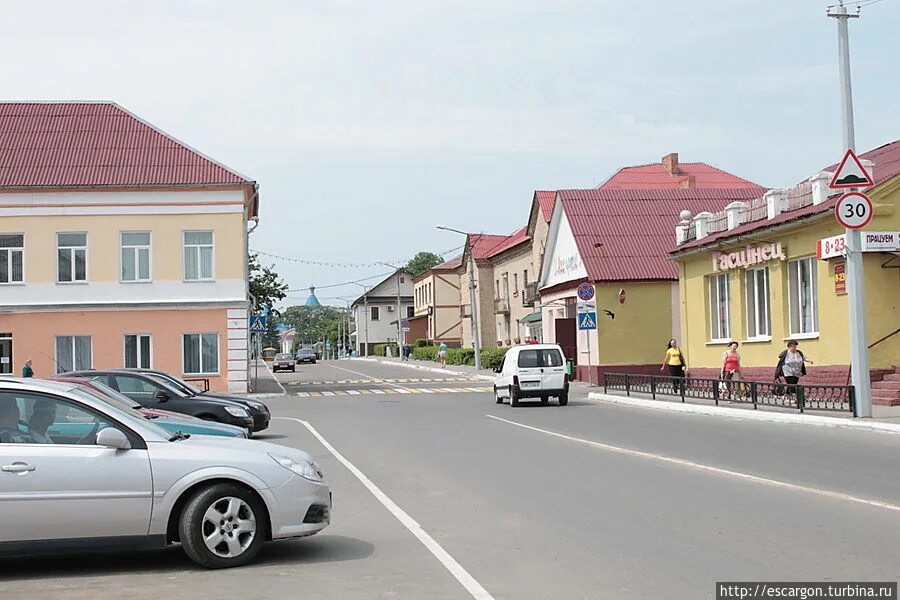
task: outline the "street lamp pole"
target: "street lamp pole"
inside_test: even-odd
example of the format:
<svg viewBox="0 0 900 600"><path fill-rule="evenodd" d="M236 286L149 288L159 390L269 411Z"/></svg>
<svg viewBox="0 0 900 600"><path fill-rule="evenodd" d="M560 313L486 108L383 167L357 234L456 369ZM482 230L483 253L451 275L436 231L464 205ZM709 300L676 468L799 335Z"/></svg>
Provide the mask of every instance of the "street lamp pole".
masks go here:
<svg viewBox="0 0 900 600"><path fill-rule="evenodd" d="M369 321L367 298L368 286L355 282L352 283L359 286L364 289L364 319L365 339L364 356L367 357L369 356L368 336L368 319Z"/></svg>
<svg viewBox="0 0 900 600"><path fill-rule="evenodd" d="M403 358L402 351L403 353L403 336L401 314L401 295L400 276L401 268L391 264L383 262L379 262L377 263L395 269L395 276L397 284L397 315L398 347L398 357Z"/></svg>
<svg viewBox="0 0 900 600"><path fill-rule="evenodd" d="M345 334L346 340L342 338L342 343L346 341L346 343L344 346L345 352L348 356L351 354L349 345L351 325L350 320L350 304L353 299L349 299L344 297L337 297L337 299L345 302L347 306L346 320L345 329ZM341 320L342 324L344 323L343 317Z"/></svg>
<svg viewBox="0 0 900 600"><path fill-rule="evenodd" d="M864 292L863 263L861 233L859 229L846 229L846 275L849 311L850 341L850 365L853 385L855 389L857 416L862 417L872 417L872 411ZM842 121L842 155L847 149L855 151L855 138L850 65L848 24L849 18L858 18L860 14L850 14L844 4L844 0L838 0L839 4L830 8L826 14L837 20L838 30L839 75L841 87Z"/></svg>
<svg viewBox="0 0 900 600"><path fill-rule="evenodd" d="M476 290L474 266L474 262L472 254L472 250L470 247L469 251L468 268L467 266L469 282L470 310L471 328L473 340L473 346L475 357L475 366L477 370L481 370L481 351L478 326L478 313L476 301ZM448 231L466 236L468 241L469 234L463 231L440 225L436 225L437 229Z"/></svg>

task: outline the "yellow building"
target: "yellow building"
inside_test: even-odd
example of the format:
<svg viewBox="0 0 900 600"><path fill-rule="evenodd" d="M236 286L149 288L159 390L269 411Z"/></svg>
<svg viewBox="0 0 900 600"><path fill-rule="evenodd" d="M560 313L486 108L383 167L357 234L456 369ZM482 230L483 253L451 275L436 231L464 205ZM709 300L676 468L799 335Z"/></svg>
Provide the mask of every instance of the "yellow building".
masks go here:
<svg viewBox="0 0 900 600"><path fill-rule="evenodd" d="M731 340L739 341L744 378L771 381L779 355L788 339L799 340L802 352L816 364L809 368L809 380L846 385L849 366L848 300L844 283L844 260L840 255L821 259L820 241L844 233L834 216L834 207L839 195L828 188L834 166L787 190L773 190L748 202L734 202L719 213L683 214L675 233L679 245L672 255L679 272L682 343L692 376L716 375L721 369L723 351ZM876 185L867 192L875 207L874 217L862 233L884 232L879 246L872 237L864 257L864 279L870 365L874 382L900 363L900 247L893 247L900 233L900 142L894 142L861 155L871 166ZM900 405L900 391L884 382L873 384L873 402Z"/></svg>

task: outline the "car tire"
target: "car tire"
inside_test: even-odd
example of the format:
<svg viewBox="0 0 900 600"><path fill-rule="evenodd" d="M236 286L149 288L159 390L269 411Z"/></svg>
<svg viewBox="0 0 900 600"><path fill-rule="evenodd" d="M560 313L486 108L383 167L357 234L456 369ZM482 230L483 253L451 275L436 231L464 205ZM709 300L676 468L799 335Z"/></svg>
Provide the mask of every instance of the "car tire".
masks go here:
<svg viewBox="0 0 900 600"><path fill-rule="evenodd" d="M540 399L542 405L547 405L549 402L549 396L543 395Z"/></svg>
<svg viewBox="0 0 900 600"><path fill-rule="evenodd" d="M514 386L510 386L509 389L510 407L519 407L519 399L516 388Z"/></svg>
<svg viewBox="0 0 900 600"><path fill-rule="evenodd" d="M558 399L559 401L559 405L562 406L566 406L568 403L568 392L564 392L566 393L561 394Z"/></svg>
<svg viewBox="0 0 900 600"><path fill-rule="evenodd" d="M265 540L268 523L268 517L264 506L260 500L246 488L232 483L220 483L200 490L187 501L179 517L179 538L185 552L191 560L204 567L211 569L237 567L252 561L259 552ZM216 538L210 539L220 526L220 535ZM242 525L244 530L234 525Z"/></svg>
<svg viewBox="0 0 900 600"><path fill-rule="evenodd" d="M501 404L503 403L503 399L500 395L495 385L494 390L494 395L496 404Z"/></svg>

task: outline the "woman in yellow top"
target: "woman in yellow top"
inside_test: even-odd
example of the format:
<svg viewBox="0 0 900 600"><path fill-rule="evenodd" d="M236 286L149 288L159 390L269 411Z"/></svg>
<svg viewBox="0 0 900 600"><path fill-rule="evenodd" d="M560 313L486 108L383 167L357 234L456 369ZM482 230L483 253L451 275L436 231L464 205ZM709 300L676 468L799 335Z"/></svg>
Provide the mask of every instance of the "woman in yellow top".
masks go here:
<svg viewBox="0 0 900 600"><path fill-rule="evenodd" d="M663 364L660 370L663 371L668 366L670 376L677 379L673 379L673 388L675 393L679 393L679 389L681 384L679 380L684 378L686 373L686 361L679 346L674 338L669 340Z"/></svg>

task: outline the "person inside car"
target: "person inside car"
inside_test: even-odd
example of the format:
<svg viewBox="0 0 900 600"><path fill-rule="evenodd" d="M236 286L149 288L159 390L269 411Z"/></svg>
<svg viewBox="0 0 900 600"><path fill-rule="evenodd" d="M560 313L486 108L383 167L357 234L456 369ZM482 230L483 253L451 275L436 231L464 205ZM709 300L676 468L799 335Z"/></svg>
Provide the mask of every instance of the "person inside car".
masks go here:
<svg viewBox="0 0 900 600"><path fill-rule="evenodd" d="M33 438L27 433L20 430L19 423L19 410L15 397L8 397L0 396L0 443L34 443Z"/></svg>
<svg viewBox="0 0 900 600"><path fill-rule="evenodd" d="M47 432L47 428L54 423L56 414L56 405L53 401L47 400L37 400L33 406L32 415L29 424L29 432L35 443L50 444L54 443Z"/></svg>

